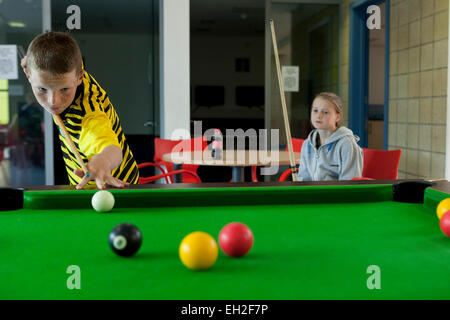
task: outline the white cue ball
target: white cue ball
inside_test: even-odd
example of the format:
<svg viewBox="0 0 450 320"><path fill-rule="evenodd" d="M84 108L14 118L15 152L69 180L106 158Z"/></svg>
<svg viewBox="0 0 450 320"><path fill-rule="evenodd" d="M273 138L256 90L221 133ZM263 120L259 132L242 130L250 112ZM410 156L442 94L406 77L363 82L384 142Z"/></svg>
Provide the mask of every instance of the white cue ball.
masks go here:
<svg viewBox="0 0 450 320"><path fill-rule="evenodd" d="M98 191L93 195L92 200L92 205L94 209L98 212L107 212L111 210L114 206L115 200L113 195L111 192L104 190L100 190L102 191Z"/></svg>

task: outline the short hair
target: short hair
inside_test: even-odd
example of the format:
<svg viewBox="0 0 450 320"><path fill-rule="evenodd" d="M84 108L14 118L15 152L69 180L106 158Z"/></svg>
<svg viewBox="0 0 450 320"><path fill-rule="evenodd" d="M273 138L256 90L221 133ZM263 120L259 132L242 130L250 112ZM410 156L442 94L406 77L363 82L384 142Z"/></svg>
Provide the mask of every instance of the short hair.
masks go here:
<svg viewBox="0 0 450 320"><path fill-rule="evenodd" d="M334 93L328 92L322 92L318 94L317 94L314 100L318 98L324 99L325 100L331 103L335 108L336 113L341 115L341 120L343 114L342 101L340 97ZM336 124L338 128L340 126L340 122L339 122Z"/></svg>
<svg viewBox="0 0 450 320"><path fill-rule="evenodd" d="M35 69L52 73L58 75L71 72L75 69L78 76L82 70L82 57L80 49L74 38L67 33L51 31L39 35L33 39L28 48L27 55L27 67L35 68Z"/></svg>

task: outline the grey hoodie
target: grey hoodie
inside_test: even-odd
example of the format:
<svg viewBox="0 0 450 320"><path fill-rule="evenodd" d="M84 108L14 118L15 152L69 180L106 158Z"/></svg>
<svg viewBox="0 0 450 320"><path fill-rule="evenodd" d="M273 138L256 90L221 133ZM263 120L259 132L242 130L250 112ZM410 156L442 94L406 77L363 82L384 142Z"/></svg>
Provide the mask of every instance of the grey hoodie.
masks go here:
<svg viewBox="0 0 450 320"><path fill-rule="evenodd" d="M359 137L353 134L351 130L345 127L340 127L329 137L326 143L317 147L317 139L320 139L317 130L311 131L307 139L303 144L301 151L301 155L300 166L298 176L299 181L347 180L350 180L355 177L361 177L363 166L363 154L361 149L357 144Z"/></svg>

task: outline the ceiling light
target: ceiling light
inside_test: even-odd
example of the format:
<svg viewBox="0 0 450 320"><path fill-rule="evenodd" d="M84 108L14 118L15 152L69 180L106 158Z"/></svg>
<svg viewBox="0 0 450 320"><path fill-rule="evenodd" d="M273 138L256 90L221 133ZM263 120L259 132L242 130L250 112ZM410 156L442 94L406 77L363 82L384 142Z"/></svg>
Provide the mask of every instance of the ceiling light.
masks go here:
<svg viewBox="0 0 450 320"><path fill-rule="evenodd" d="M22 22L16 21L11 21L7 24L11 27L16 28L22 28L26 27L26 24Z"/></svg>

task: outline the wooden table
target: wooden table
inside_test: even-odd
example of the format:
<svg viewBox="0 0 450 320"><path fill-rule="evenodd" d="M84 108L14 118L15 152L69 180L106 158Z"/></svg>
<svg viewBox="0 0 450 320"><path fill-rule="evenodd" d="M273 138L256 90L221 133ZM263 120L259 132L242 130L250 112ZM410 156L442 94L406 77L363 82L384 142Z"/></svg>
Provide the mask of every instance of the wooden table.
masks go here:
<svg viewBox="0 0 450 320"><path fill-rule="evenodd" d="M214 166L226 166L232 168L232 182L244 182L244 168L251 166L271 166L290 165L289 152L285 151L255 150L224 150L222 159L213 159L211 155L211 150L206 150L202 151L184 152L171 153L163 155L163 160L174 164L174 170L178 170L181 169L183 164L191 165ZM298 164L300 160L300 153L294 153L295 164ZM174 176L174 182L181 182L181 175Z"/></svg>

